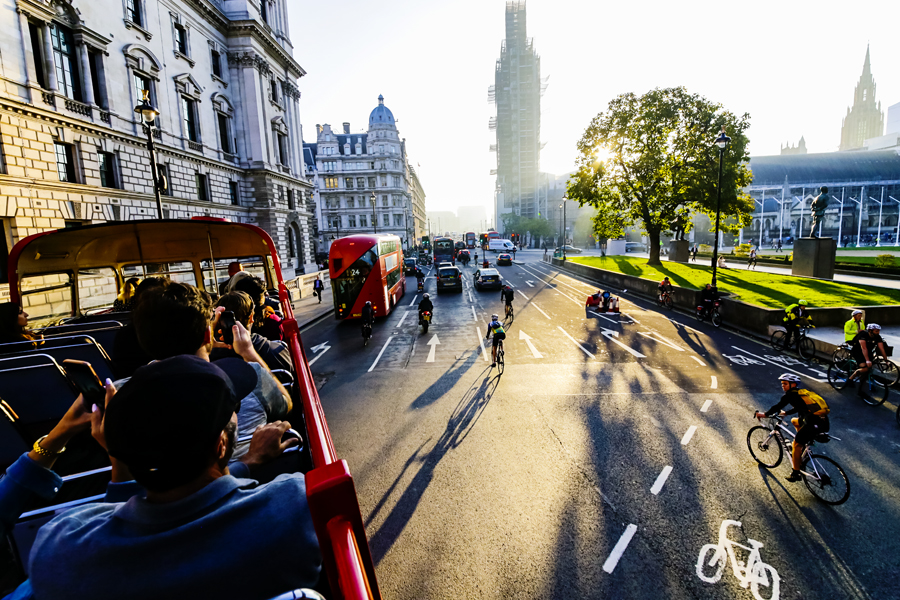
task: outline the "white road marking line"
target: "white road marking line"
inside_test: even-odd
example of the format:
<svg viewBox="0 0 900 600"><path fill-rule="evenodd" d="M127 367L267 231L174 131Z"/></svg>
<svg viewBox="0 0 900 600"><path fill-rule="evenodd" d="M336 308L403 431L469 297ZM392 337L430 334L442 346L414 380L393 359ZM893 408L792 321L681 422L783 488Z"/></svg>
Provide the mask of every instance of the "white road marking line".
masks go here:
<svg viewBox="0 0 900 600"><path fill-rule="evenodd" d="M437 334L434 334L427 344L430 348L429 354L426 360L426 363L433 363L435 360L436 345L440 344Z"/></svg>
<svg viewBox="0 0 900 600"><path fill-rule="evenodd" d="M609 574L613 572L637 530L637 526L633 524L629 524L603 565L603 570Z"/></svg>
<svg viewBox="0 0 900 600"><path fill-rule="evenodd" d="M485 346L484 342L484 338L481 333L480 327L476 327L476 329L481 347L482 352L485 363L489 361L487 352Z"/></svg>
<svg viewBox="0 0 900 600"><path fill-rule="evenodd" d="M396 326L396 328L402 327L401 326L406 318L412 311L405 311L399 322Z"/></svg>
<svg viewBox="0 0 900 600"><path fill-rule="evenodd" d="M689 443L697 429L696 425L691 425L687 431L684 435L681 441L681 445L686 445Z"/></svg>
<svg viewBox="0 0 900 600"><path fill-rule="evenodd" d="M666 318L666 319L674 324L678 325L695 333L699 334L706 335L706 334L691 327L670 318Z"/></svg>
<svg viewBox="0 0 900 600"><path fill-rule="evenodd" d="M718 385L717 378L716 376L711 376L711 389L717 389Z"/></svg>
<svg viewBox="0 0 900 600"><path fill-rule="evenodd" d="M542 354L538 351L531 340L533 339L521 329L519 331L519 339L524 340L527 345L532 353L534 358L541 359L543 358Z"/></svg>
<svg viewBox="0 0 900 600"><path fill-rule="evenodd" d="M385 351L387 347L394 338L396 336L391 336L387 340L373 363L370 367L367 372L372 372L378 363L381 357Z"/></svg>
<svg viewBox="0 0 900 600"><path fill-rule="evenodd" d="M590 353L589 351L570 335L560 326L557 328L567 337L581 349L585 354L591 358L595 358L594 354Z"/></svg>
<svg viewBox="0 0 900 600"><path fill-rule="evenodd" d="M642 332L638 332L639 334L659 343L661 343L674 349L680 351L685 351L684 349L667 340L661 336L653 337L653 333Z"/></svg>
<svg viewBox="0 0 900 600"><path fill-rule="evenodd" d="M705 413L707 412L712 403L712 399L707 399L709 400L706 400L702 407L701 406L700 412Z"/></svg>
<svg viewBox="0 0 900 600"><path fill-rule="evenodd" d="M472 305L473 320L477 320L477 316L474 305L473 307Z"/></svg>
<svg viewBox="0 0 900 600"><path fill-rule="evenodd" d="M611 341L615 343L633 355L638 358L646 358L646 356L623 343L616 339L619 335L618 332L605 328L601 328L601 334Z"/></svg>
<svg viewBox="0 0 900 600"><path fill-rule="evenodd" d="M658 495L664 485L666 481L673 469L672 466L665 466L664 468L657 478L650 491L654 495Z"/></svg>
<svg viewBox="0 0 900 600"><path fill-rule="evenodd" d="M507 285L509 285L511 287L517 287L512 282L507 279Z"/></svg>
<svg viewBox="0 0 900 600"><path fill-rule="evenodd" d="M691 355L691 358L695 360L700 366L705 367L706 365L699 357Z"/></svg>
<svg viewBox="0 0 900 600"><path fill-rule="evenodd" d="M526 280L526 283L531 287L535 287L533 282L530 280Z"/></svg>
<svg viewBox="0 0 900 600"><path fill-rule="evenodd" d="M409 305L407 306L413 306L416 302L417 297L418 299L418 294L414 295L413 299Z"/></svg>
<svg viewBox="0 0 900 600"><path fill-rule="evenodd" d="M596 317L604 319L617 324L620 324L620 322L600 314L599 313L595 313Z"/></svg>
<svg viewBox="0 0 900 600"><path fill-rule="evenodd" d="M524 297L526 301L530 299L520 290L517 290L519 294L523 296Z"/></svg>
<svg viewBox="0 0 900 600"><path fill-rule="evenodd" d="M309 366L311 366L329 350L332 348L328 346L314 357L313 359L308 362Z"/></svg>
<svg viewBox="0 0 900 600"><path fill-rule="evenodd" d="M552 320L550 316L541 309L536 303L533 302L529 305L535 308L545 316L548 320Z"/></svg>
<svg viewBox="0 0 900 600"><path fill-rule="evenodd" d="M807 374L795 370L775 361L750 353L750 352L736 346L731 346L735 349L755 358L768 362L777 366L781 369L785 369L794 373L800 376L805 377L813 381L821 383L827 382L827 378L823 379L818 379Z"/></svg>
<svg viewBox="0 0 900 600"><path fill-rule="evenodd" d="M469 289L469 295L470 301L473 305L474 304L474 300L471 289L470 291Z"/></svg>

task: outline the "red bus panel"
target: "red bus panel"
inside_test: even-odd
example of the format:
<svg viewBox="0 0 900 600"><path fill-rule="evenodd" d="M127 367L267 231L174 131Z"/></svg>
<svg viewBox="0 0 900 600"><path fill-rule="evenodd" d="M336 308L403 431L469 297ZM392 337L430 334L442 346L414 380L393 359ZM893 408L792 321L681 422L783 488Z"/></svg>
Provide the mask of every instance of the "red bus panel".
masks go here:
<svg viewBox="0 0 900 600"><path fill-rule="evenodd" d="M396 236L355 235L338 239L333 242L329 251L329 270L335 307L335 318L339 320L360 318L365 301L371 301L376 315L380 317L387 316L405 293L405 279L400 238Z"/></svg>

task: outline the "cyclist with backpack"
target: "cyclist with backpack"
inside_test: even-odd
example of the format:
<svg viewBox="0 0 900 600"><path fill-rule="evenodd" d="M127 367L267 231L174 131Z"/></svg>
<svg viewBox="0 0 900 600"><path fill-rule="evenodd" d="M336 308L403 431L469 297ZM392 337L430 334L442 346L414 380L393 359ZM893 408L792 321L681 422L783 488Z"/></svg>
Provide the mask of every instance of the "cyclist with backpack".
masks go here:
<svg viewBox="0 0 900 600"><path fill-rule="evenodd" d="M501 300L505 302L506 308L506 315L508 316L512 310L512 304L515 296L514 292L510 286L506 285L501 291Z"/></svg>
<svg viewBox="0 0 900 600"><path fill-rule="evenodd" d="M784 394L779 402L764 413L756 411L754 416L759 419L765 417L769 418L778 414L784 415L797 413L798 417L790 419L797 432L792 445L792 473L786 480L796 482L802 479L800 472L802 467L801 459L805 446L818 435L829 431L830 425L828 415L830 411L824 399L814 392L804 389L799 389L800 377L794 374L786 373L779 376ZM788 413L784 409L790 405L792 409Z"/></svg>

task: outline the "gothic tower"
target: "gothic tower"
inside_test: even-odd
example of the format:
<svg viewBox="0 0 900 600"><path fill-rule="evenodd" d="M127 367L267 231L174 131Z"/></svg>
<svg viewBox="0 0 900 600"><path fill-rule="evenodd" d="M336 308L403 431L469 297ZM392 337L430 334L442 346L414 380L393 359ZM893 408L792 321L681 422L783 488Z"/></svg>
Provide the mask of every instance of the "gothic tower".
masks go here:
<svg viewBox="0 0 900 600"><path fill-rule="evenodd" d="M862 148L866 139L883 135L884 118L880 102L876 103L875 98L876 85L871 72L869 48L867 47L863 71L855 90L853 106L848 109L842 125L841 140L839 150L850 150Z"/></svg>

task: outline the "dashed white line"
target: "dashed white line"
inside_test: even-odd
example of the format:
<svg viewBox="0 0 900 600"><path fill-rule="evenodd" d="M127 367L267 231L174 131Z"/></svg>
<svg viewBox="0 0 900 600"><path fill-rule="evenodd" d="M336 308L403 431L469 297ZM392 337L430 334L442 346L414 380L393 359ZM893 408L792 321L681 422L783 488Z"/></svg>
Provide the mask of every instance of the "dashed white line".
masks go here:
<svg viewBox="0 0 900 600"><path fill-rule="evenodd" d="M684 324L670 318L665 318L668 320L673 323L698 334L706 335L704 333Z"/></svg>
<svg viewBox="0 0 900 600"><path fill-rule="evenodd" d="M698 428L692 424L684 435L681 441L681 445L687 445L690 441L697 429Z"/></svg>
<svg viewBox="0 0 900 600"><path fill-rule="evenodd" d="M716 376L711 376L711 389L717 389L718 385L717 378Z"/></svg>
<svg viewBox="0 0 900 600"><path fill-rule="evenodd" d="M413 299L409 305L407 306L413 306L416 302L417 297L418 299L418 294L414 295Z"/></svg>
<svg viewBox="0 0 900 600"><path fill-rule="evenodd" d="M657 478L650 491L654 495L658 495L662 489L666 481L673 469L673 466L666 466Z"/></svg>
<svg viewBox="0 0 900 600"><path fill-rule="evenodd" d="M691 358L693 358L700 366L705 367L706 365L701 359L696 356L693 356L692 354Z"/></svg>
<svg viewBox="0 0 900 600"><path fill-rule="evenodd" d="M523 296L527 302L529 299L521 290L517 290L519 294Z"/></svg>
<svg viewBox="0 0 900 600"><path fill-rule="evenodd" d="M396 328L402 327L401 326L406 318L412 311L405 311L403 315L400 320L396 326Z"/></svg>
<svg viewBox="0 0 900 600"><path fill-rule="evenodd" d="M707 412L712 403L712 399L707 399L709 400L706 400L702 407L701 406L700 412L705 413Z"/></svg>
<svg viewBox="0 0 900 600"><path fill-rule="evenodd" d="M387 347L394 338L394 336L390 336L387 340L373 363L368 370L368 372L372 372L375 368Z"/></svg>
<svg viewBox="0 0 900 600"><path fill-rule="evenodd" d="M472 308L473 316L473 320L477 320L477 315L474 306L470 307Z"/></svg>
<svg viewBox="0 0 900 600"><path fill-rule="evenodd" d="M548 320L552 320L550 316L541 309L536 303L533 302L529 305L536 309L544 315Z"/></svg>
<svg viewBox="0 0 900 600"><path fill-rule="evenodd" d="M633 524L629 524L603 565L603 570L610 574L613 572L637 530L637 526Z"/></svg>
<svg viewBox="0 0 900 600"><path fill-rule="evenodd" d="M569 334L560 326L557 328L567 337L581 349L585 354L591 358L595 358L595 355L590 352Z"/></svg>

